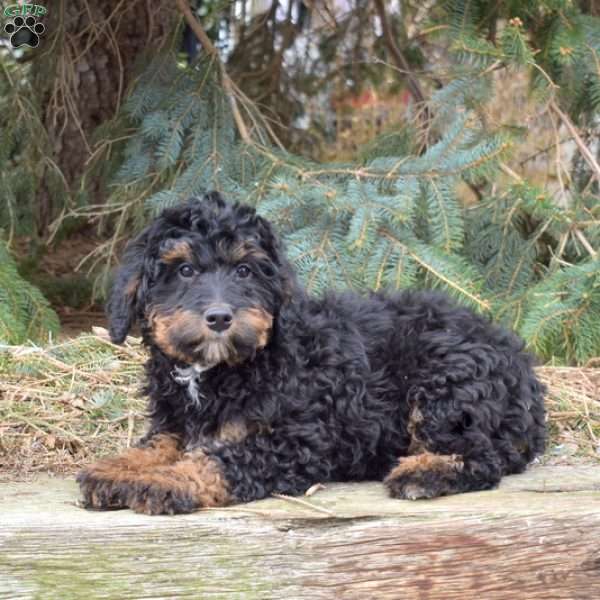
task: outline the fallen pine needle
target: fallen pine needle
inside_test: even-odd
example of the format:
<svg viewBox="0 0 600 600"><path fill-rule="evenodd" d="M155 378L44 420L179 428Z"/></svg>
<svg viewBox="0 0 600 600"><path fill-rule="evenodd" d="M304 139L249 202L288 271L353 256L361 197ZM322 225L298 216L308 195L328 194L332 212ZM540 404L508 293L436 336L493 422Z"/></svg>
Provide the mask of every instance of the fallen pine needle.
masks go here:
<svg viewBox="0 0 600 600"><path fill-rule="evenodd" d="M294 497L282 494L273 493L272 497L298 504L309 509L329 515L335 517L335 513L327 509L320 507L316 506L310 502Z"/></svg>

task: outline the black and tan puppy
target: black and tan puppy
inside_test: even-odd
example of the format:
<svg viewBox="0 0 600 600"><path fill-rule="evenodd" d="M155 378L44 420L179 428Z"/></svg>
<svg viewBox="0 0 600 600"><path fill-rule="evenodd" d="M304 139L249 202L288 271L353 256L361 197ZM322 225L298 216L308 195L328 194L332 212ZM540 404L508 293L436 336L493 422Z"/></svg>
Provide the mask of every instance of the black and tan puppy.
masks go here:
<svg viewBox="0 0 600 600"><path fill-rule="evenodd" d="M84 469L78 476L85 506L102 509L126 507L149 514L188 512L202 506L217 506L263 498L273 492L299 495L316 482L383 479L393 497L415 499L492 488L504 474L520 472L544 448L543 390L532 369L532 360L517 337L437 294L426 292L377 293L366 298L351 294L331 294L313 299L300 287L272 227L249 206L227 204L218 194L212 193L165 211L128 246L109 301L110 335L115 342L122 342L134 321L139 320L150 357L146 367L152 426L140 445L115 458L103 460Z"/></svg>

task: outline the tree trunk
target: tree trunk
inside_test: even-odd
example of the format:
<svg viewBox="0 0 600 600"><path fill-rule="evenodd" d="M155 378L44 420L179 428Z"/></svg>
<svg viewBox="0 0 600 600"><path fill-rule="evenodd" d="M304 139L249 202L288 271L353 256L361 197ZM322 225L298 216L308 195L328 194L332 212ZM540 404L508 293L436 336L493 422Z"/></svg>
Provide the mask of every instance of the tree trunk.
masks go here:
<svg viewBox="0 0 600 600"><path fill-rule="evenodd" d="M50 6L45 20L46 32L40 43L40 56L33 59L32 74L35 88L39 96L41 120L47 133L47 149L51 160L44 160L38 192L37 230L43 235L66 203L73 200L78 193L85 192L89 202L100 203L103 199L102 181L98 177L89 181L84 176L88 162L94 151L94 129L115 116L136 73L135 64L145 50L155 51L168 41L177 15L166 0L156 2L111 0L92 2L87 0L58 1Z"/></svg>

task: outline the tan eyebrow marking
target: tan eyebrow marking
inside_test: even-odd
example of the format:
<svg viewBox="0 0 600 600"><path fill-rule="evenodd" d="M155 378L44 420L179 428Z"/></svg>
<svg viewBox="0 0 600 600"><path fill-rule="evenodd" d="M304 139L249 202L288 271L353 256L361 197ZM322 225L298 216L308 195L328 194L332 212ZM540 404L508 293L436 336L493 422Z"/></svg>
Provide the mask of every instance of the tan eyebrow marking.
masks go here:
<svg viewBox="0 0 600 600"><path fill-rule="evenodd" d="M262 259L267 259L269 258L266 252L259 247L245 241L237 244L228 251L230 262L237 263L249 258Z"/></svg>
<svg viewBox="0 0 600 600"><path fill-rule="evenodd" d="M190 261L194 260L192 250L188 242L184 241L177 241L161 254L161 260L168 262L174 262L179 260Z"/></svg>

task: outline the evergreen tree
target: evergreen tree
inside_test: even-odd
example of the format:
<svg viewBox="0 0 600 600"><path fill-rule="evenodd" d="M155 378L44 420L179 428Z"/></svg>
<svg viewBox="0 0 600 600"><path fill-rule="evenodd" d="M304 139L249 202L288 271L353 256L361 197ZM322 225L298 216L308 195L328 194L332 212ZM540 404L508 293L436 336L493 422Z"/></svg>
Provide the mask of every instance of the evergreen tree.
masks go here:
<svg viewBox="0 0 600 600"><path fill-rule="evenodd" d="M214 188L235 199L256 204L260 213L275 222L285 237L289 253L310 292L318 294L331 286L361 290L412 286L441 288L466 304L517 329L536 352L549 359L583 362L600 353L598 318L600 264L594 249L600 241L594 194L584 190L575 194L568 211L557 207L544 193L524 181L505 190L500 197L486 197L487 183L493 180L503 159L516 141L511 131L492 130L485 122L482 109L493 93L493 64L498 61L514 67L527 64L534 72L532 84L545 86L535 73L552 65L554 74L565 76L556 64L534 63L533 40L522 19L535 17L532 6L520 8L504 26L495 43L483 40L479 18L491 5L482 2L476 12L473 3L450 2L443 16L453 29L459 76L432 96L428 104L430 138L436 140L424 148L418 129L410 127L374 141L362 154L359 164L318 164L265 144L262 130L248 141L238 135L213 54L190 68L178 68L173 57L163 56L149 69L128 104L129 114L140 126L130 145L131 158L120 171L120 181L136 183L129 191L139 193L140 182L152 182L153 188L146 205L153 214L190 196ZM456 194L457 186L462 180L483 187L485 197L475 208L464 209ZM594 41L592 19L573 14L573 22L583 29L583 45ZM547 29L561 8L534 3L545 22L535 26ZM586 239L590 252L583 252L573 230L587 219ZM595 110L592 94L582 105L590 115ZM573 118L584 118L583 113L570 104ZM149 79L153 82L151 96L146 92ZM545 38L553 48L559 42Z"/></svg>
<svg viewBox="0 0 600 600"><path fill-rule="evenodd" d="M407 2L403 13L386 14L386 3L376 2L383 35L372 33L374 51L398 64L397 70L377 65L343 75L358 84L362 76L383 81L386 77L407 78L413 98L429 96L426 106L417 104L413 121L378 137L349 162L323 163L281 147L265 115L228 76L227 51L218 52L189 9L186 20L203 45L198 59L189 64L172 48L159 52L141 71L117 119L98 133L110 148L113 140L128 137L117 171L112 177L112 192L100 209L83 205L72 214L87 216L100 213L114 228L114 242L105 246L107 260L100 279L106 283L117 242L166 207L214 188L232 199L251 203L278 226L285 239L289 253L310 293L319 294L331 286L362 291L411 286L440 288L467 305L516 329L543 359L583 363L600 353L600 216L597 203L599 170L591 137L578 133L596 128L600 94L600 21L577 3L564 0L505 2L451 0L434 4L422 25L447 43L452 55L447 64L452 75L424 86L405 68L424 64L426 52L409 41L404 22L407 13L421 18L420 7ZM497 127L486 120L486 106L494 95L495 72L500 69L522 69L530 74L532 91L574 134L578 146L566 203L559 205L552 197L506 167L505 162L520 141L519 127ZM478 201L466 207L457 192L464 184L476 191ZM344 22L344 34L364 43L349 15ZM235 71L243 70L243 48L233 49ZM512 176L512 185L492 185L507 171ZM288 49L296 34L284 38L281 48ZM269 13L272 34L277 25L276 13ZM272 93L290 89L290 78ZM356 14L370 15L362 1ZM292 25L294 10L289 11L285 22Z"/></svg>
<svg viewBox="0 0 600 600"><path fill-rule="evenodd" d="M47 341L58 332L59 326L58 318L38 289L29 283L20 276L14 261L10 255L4 242L0 239L0 342L12 344L22 343L28 340Z"/></svg>

